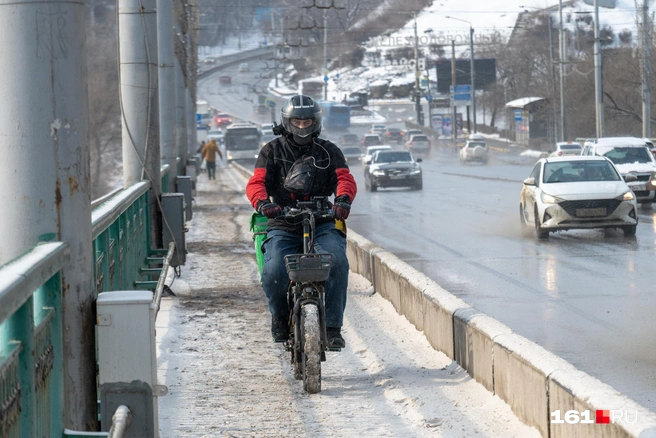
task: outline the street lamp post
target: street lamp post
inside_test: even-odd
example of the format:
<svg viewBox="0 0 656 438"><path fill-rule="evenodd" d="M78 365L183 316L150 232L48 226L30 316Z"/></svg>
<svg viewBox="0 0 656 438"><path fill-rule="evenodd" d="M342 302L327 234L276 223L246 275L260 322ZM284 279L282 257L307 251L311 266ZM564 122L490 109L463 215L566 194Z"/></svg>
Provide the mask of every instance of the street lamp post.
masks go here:
<svg viewBox="0 0 656 438"><path fill-rule="evenodd" d="M472 116L473 124L473 132L477 133L476 110L475 80L475 66L474 47L473 38L474 34L474 30L472 25L469 21L450 16L446 16L445 18L451 19L469 24L470 32L470 72L471 94L471 102L473 117Z"/></svg>

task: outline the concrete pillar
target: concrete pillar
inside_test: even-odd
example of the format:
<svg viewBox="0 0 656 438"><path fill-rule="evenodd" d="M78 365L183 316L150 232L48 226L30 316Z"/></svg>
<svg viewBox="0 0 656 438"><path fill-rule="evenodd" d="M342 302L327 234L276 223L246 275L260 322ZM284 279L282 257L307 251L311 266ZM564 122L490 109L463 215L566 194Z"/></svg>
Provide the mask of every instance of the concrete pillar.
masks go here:
<svg viewBox="0 0 656 438"><path fill-rule="evenodd" d="M124 186L128 187L142 180L150 180L152 187L149 200L150 218L150 246L158 248L162 246L161 223L161 213L159 208L158 199L161 193L161 178L160 165L158 74L157 62L156 0L118 0L119 16L119 66L121 79L120 90L124 115L123 119L122 146L123 156Z"/></svg>
<svg viewBox="0 0 656 438"><path fill-rule="evenodd" d="M94 319L94 293L91 224L86 55L85 2L40 1L18 0L0 4L0 96L5 110L0 118L0 161L5 166L0 178L5 200L3 212L0 216L0 264L4 264L27 251L42 239L56 239L69 243L71 262L62 270L64 342L64 377L61 401L65 408L64 426L72 430L97 431ZM28 429L22 433L31 436Z"/></svg>
<svg viewBox="0 0 656 438"><path fill-rule="evenodd" d="M158 48L159 78L160 143L161 151L161 165L169 164L171 180L174 184L177 174L177 152L175 142L175 113L176 107L175 96L173 33L173 5L172 0L157 0Z"/></svg>

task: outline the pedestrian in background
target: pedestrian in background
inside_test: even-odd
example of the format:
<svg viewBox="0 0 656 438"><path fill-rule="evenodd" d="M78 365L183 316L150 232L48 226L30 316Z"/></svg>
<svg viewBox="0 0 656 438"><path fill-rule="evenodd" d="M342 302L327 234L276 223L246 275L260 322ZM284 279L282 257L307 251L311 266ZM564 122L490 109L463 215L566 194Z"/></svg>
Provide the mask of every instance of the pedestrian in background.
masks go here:
<svg viewBox="0 0 656 438"><path fill-rule="evenodd" d="M216 169L216 155L218 154L221 160L223 160L223 156L214 139L205 144L201 152L202 157L205 159L207 167L208 177L210 180L215 179Z"/></svg>

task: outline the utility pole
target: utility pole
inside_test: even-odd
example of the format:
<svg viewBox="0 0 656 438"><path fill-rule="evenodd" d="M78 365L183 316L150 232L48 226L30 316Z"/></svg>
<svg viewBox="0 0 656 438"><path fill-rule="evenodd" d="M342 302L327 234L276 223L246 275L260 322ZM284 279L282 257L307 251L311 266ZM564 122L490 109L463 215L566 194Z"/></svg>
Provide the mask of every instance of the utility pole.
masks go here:
<svg viewBox="0 0 656 438"><path fill-rule="evenodd" d="M162 248L161 213L158 200L161 193L161 165L159 135L158 52L156 25L157 27L156 0L118 0L119 60L120 82L120 98L122 102L122 140L124 187L128 187L142 180L150 180L151 188L149 193L150 231L151 247Z"/></svg>
<svg viewBox="0 0 656 438"><path fill-rule="evenodd" d="M176 129L175 129L177 153L180 158L180 162L182 165L180 170L182 174L186 174L186 164L188 159L186 114L185 110L186 104L186 90L184 82L184 76L181 64L176 56L175 63L175 123Z"/></svg>
<svg viewBox="0 0 656 438"><path fill-rule="evenodd" d="M472 108L473 132L476 133L477 131L476 106L475 81L475 67L474 44L474 30L470 22L470 66L471 96Z"/></svg>
<svg viewBox="0 0 656 438"><path fill-rule="evenodd" d="M324 79L327 74L328 70L327 39L328 32L327 29L327 17L324 9L323 16L324 25L323 44L323 67ZM328 81L324 80L324 100L327 100L327 95Z"/></svg>
<svg viewBox="0 0 656 438"><path fill-rule="evenodd" d="M565 67L567 55L567 49L563 24L562 0L559 0L559 55L560 61L559 65L560 79L560 132L562 141L566 141L567 137L566 122L566 116L565 93L566 86Z"/></svg>
<svg viewBox="0 0 656 438"><path fill-rule="evenodd" d="M598 1L594 0L594 59L595 81L595 102L596 124L596 134L597 138L603 137L605 128L604 117L603 94L602 69L601 48L599 30L599 10Z"/></svg>
<svg viewBox="0 0 656 438"><path fill-rule="evenodd" d="M551 74L552 78L552 95L553 121L554 137L557 141L562 139L559 134L559 130L558 115L556 108L555 96L556 94L556 85L555 62L555 58L553 40L552 30L553 26L553 20L551 16L549 16L549 31L550 53Z"/></svg>
<svg viewBox="0 0 656 438"><path fill-rule="evenodd" d="M651 138L651 131L650 127L651 123L650 108L650 78L651 74L650 67L650 51L651 39L649 30L651 26L649 15L649 0L643 0L642 21L641 31L642 39L642 85L643 91L642 114L642 136L645 138Z"/></svg>
<svg viewBox="0 0 656 438"><path fill-rule="evenodd" d="M173 35L173 5L171 0L157 0L157 24L159 75L158 74L159 105L160 121L159 125L160 129L161 165L169 165L169 173L175 185L177 175L177 153L175 141L175 111L176 107L175 98L175 85Z"/></svg>
<svg viewBox="0 0 656 438"><path fill-rule="evenodd" d="M457 85L456 76L456 69L455 46L455 40L452 40L451 44L452 48L451 72L452 80L452 84L454 87ZM455 147L457 138L457 130L456 123L457 111L457 107L453 104L451 130L452 128L452 138L454 147Z"/></svg>
<svg viewBox="0 0 656 438"><path fill-rule="evenodd" d="M0 65L0 95L7 110L0 120L0 159L5 168L0 174L0 181L6 194L0 219L0 264L5 264L27 252L41 241L54 240L67 243L70 259L61 272L61 293L46 303L38 303L31 297L21 312L24 323L6 320L4 339L19 341L20 383L20 410L48 416L51 412L38 410L33 349L34 331L33 318L46 306L57 306L51 328L64 338L61 343L54 334L52 346L55 359L49 377L52 386L50 403L65 407L63 418L53 415L47 429L52 432L37 431L35 422L21 421L19 436L59 435L64 428L81 431L96 431L98 427L95 346L95 284L93 280L95 256L92 242L87 89L85 3L48 0L38 3L22 1L0 3L0 37L3 47Z"/></svg>
<svg viewBox="0 0 656 438"><path fill-rule="evenodd" d="M416 120L418 125L423 125L424 123L421 111L421 104L420 81L420 77L418 49L418 39L417 22L416 18L417 16L416 12L413 13L414 23L414 47L415 69L415 85L414 90L415 96L415 100Z"/></svg>

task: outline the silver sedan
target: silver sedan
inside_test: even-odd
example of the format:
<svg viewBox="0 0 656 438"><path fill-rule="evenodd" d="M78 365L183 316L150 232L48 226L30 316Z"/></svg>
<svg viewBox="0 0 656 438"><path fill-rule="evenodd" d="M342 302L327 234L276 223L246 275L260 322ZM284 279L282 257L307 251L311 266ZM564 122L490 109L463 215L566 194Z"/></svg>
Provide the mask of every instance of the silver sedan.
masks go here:
<svg viewBox="0 0 656 438"><path fill-rule="evenodd" d="M547 239L550 232L561 230L603 228L621 228L626 236L635 236L638 220L635 196L626 183L636 177L628 174L625 181L611 161L604 157L590 156L571 156L567 157L545 158L538 160L528 179L524 180L520 196L520 219L523 230L527 231L533 226L539 239Z"/></svg>

